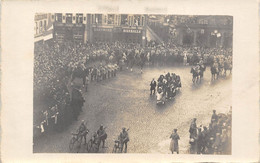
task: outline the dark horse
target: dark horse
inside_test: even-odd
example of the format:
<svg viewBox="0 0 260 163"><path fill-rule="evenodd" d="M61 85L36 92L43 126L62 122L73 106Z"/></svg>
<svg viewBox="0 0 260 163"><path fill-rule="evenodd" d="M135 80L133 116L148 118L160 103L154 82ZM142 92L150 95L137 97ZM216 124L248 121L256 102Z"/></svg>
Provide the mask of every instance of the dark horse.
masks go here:
<svg viewBox="0 0 260 163"><path fill-rule="evenodd" d="M197 83L199 79L199 75L200 71L199 69L196 70L193 66L190 71L191 74L192 72L193 76L192 81L193 83Z"/></svg>
<svg viewBox="0 0 260 163"><path fill-rule="evenodd" d="M203 64L201 64L199 70L199 72L200 82L203 77L205 69L206 71L206 66Z"/></svg>
<svg viewBox="0 0 260 163"><path fill-rule="evenodd" d="M211 80L215 80L218 79L219 75L219 71L218 67L217 67L213 65L211 67L211 72L212 76Z"/></svg>
<svg viewBox="0 0 260 163"><path fill-rule="evenodd" d="M228 74L232 74L232 64L230 62L226 61L224 63L224 76L226 76L226 71L228 70L231 72Z"/></svg>
<svg viewBox="0 0 260 163"><path fill-rule="evenodd" d="M87 77L90 73L92 68L91 67L84 69L80 68L82 67L78 67L72 71L71 82L73 82L75 78L79 78L83 80L83 84L85 87L86 83L86 75Z"/></svg>

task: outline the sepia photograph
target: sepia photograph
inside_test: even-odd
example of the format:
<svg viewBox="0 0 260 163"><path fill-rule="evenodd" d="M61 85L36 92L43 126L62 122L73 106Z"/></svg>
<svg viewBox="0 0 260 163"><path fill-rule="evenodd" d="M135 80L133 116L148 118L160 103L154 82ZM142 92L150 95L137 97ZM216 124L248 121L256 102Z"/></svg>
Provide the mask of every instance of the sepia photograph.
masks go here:
<svg viewBox="0 0 260 163"><path fill-rule="evenodd" d="M225 15L184 15L154 14L72 13L67 13L35 13L34 18L34 47L33 76L33 153L149 153L172 154L223 155L232 155L232 79L233 57L233 16Z"/></svg>
<svg viewBox="0 0 260 163"><path fill-rule="evenodd" d="M154 0L150 1L144 0L82 0L66 1L57 0L17 1L3 0L1 4L0 67L1 72L0 147L0 162L38 163L53 162L129 163L218 162L259 162L259 76L259 2L252 0L245 1L241 0L195 0Z"/></svg>

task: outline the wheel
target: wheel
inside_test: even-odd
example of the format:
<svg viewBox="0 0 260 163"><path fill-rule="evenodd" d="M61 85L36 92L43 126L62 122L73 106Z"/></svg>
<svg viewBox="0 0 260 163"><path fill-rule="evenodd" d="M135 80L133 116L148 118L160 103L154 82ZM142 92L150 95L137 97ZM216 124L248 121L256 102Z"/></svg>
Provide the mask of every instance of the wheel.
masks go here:
<svg viewBox="0 0 260 163"><path fill-rule="evenodd" d="M74 137L72 137L70 141L69 148L70 152L73 150L75 141L76 141L76 138Z"/></svg>
<svg viewBox="0 0 260 163"><path fill-rule="evenodd" d="M82 138L79 138L78 141L78 143L76 147L77 147L77 151L76 151L78 154L81 148Z"/></svg>
<svg viewBox="0 0 260 163"><path fill-rule="evenodd" d="M88 143L87 142L87 147L86 148L88 153L89 151L89 154L92 150L92 143L90 139Z"/></svg>
<svg viewBox="0 0 260 163"><path fill-rule="evenodd" d="M116 147L114 145L112 153L116 153Z"/></svg>
<svg viewBox="0 0 260 163"><path fill-rule="evenodd" d="M94 144L93 148L93 152L96 153L98 153L99 149L99 144Z"/></svg>

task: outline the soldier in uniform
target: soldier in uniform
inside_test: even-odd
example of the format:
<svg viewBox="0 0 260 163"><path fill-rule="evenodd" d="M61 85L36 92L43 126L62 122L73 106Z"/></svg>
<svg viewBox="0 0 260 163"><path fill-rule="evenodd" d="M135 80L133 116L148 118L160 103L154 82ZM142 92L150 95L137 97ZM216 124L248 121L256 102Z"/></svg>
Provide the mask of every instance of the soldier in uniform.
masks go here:
<svg viewBox="0 0 260 163"><path fill-rule="evenodd" d="M194 118L191 123L189 131L190 135L190 138L193 138L197 136L197 131L196 118Z"/></svg>
<svg viewBox="0 0 260 163"><path fill-rule="evenodd" d="M83 137L84 139L84 144L86 144L86 136L88 133L89 132L85 124L84 120L82 120L82 122L78 129L78 133L80 137L80 140L81 142Z"/></svg>
<svg viewBox="0 0 260 163"><path fill-rule="evenodd" d="M127 133L126 128L122 128L122 132L120 134L120 139L122 147L121 148L121 153L122 153L124 146L125 148L125 153L127 153L127 144L129 140L128 131Z"/></svg>
<svg viewBox="0 0 260 163"><path fill-rule="evenodd" d="M209 138L208 137L208 131L206 126L203 126L203 131L201 132L202 136L201 149L201 153L204 154L205 154L206 149L208 145Z"/></svg>
<svg viewBox="0 0 260 163"><path fill-rule="evenodd" d="M218 115L216 114L216 110L213 110L213 113L211 119L212 124L213 123L217 123L218 121Z"/></svg>
<svg viewBox="0 0 260 163"><path fill-rule="evenodd" d="M100 127L97 132L97 134L101 142L103 143L102 148L106 147L103 145L105 145L105 141L107 137L107 135L105 131L105 127L104 129L103 125L100 125Z"/></svg>
<svg viewBox="0 0 260 163"><path fill-rule="evenodd" d="M85 91L86 93L88 88L89 82L89 78L87 74L85 78L85 83L84 88L85 86Z"/></svg>
<svg viewBox="0 0 260 163"><path fill-rule="evenodd" d="M201 154L202 152L203 140L203 136L201 130L201 128L198 128L197 141L197 154Z"/></svg>
<svg viewBox="0 0 260 163"><path fill-rule="evenodd" d="M150 84L150 95L152 95L152 90L154 95L155 93L156 89L155 91L156 87L156 81L154 79L154 77Z"/></svg>

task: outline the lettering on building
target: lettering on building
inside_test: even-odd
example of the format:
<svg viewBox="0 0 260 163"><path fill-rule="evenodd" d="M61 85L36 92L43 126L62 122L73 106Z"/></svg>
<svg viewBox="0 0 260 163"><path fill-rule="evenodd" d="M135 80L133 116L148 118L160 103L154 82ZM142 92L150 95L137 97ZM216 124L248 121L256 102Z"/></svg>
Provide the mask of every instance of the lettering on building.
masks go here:
<svg viewBox="0 0 260 163"><path fill-rule="evenodd" d="M126 33L141 33L141 30L131 29L123 29L123 32Z"/></svg>
<svg viewBox="0 0 260 163"><path fill-rule="evenodd" d="M35 21L46 19L47 19L47 14L38 14L40 15L35 15Z"/></svg>
<svg viewBox="0 0 260 163"><path fill-rule="evenodd" d="M112 32L112 29L108 28L94 28L94 31L101 31L108 32Z"/></svg>

